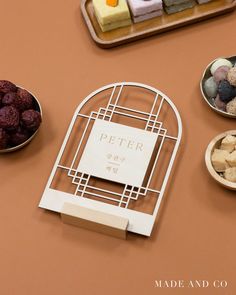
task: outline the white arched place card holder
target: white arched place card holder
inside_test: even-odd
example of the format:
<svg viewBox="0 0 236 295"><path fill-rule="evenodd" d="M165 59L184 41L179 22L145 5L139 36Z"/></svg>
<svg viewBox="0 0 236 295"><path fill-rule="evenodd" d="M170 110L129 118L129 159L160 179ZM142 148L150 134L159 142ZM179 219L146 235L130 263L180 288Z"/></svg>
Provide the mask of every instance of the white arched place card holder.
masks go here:
<svg viewBox="0 0 236 295"><path fill-rule="evenodd" d="M84 99L75 112L58 155L42 197L39 207L61 213L63 221L72 224L125 239L127 231L150 236L156 218L158 213L181 139L182 127L180 116L173 102L165 95L157 89L143 84L130 82L123 82L108 85L97 90Z"/></svg>

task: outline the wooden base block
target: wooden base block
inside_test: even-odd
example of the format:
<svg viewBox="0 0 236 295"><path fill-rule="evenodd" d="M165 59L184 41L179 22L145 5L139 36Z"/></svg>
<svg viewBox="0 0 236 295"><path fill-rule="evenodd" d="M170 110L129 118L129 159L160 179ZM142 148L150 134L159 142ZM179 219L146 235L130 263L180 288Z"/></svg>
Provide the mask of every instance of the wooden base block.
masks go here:
<svg viewBox="0 0 236 295"><path fill-rule="evenodd" d="M86 208L76 205L68 203L65 203L62 208L61 217L63 222L69 224L94 231L112 236L122 239L126 239L126 235L128 224L128 219L121 217Z"/></svg>

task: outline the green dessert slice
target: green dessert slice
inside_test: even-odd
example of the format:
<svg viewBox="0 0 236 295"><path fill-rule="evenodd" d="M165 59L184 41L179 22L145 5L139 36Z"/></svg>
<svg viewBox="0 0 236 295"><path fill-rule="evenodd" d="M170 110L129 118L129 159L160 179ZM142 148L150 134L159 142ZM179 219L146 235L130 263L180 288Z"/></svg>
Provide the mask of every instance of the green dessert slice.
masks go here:
<svg viewBox="0 0 236 295"><path fill-rule="evenodd" d="M193 8L196 4L196 2L192 0L189 1L184 3L183 3L175 5L169 6L165 6L165 10L167 14L171 14L175 13L180 12L186 9Z"/></svg>

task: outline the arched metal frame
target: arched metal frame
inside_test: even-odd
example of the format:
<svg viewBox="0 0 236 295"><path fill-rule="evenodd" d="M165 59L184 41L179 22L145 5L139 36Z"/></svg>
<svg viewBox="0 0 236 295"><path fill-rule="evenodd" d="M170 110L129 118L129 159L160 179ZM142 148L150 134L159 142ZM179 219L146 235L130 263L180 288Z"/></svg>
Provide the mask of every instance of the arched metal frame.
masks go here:
<svg viewBox="0 0 236 295"><path fill-rule="evenodd" d="M75 112L61 147L39 205L39 207L58 212L61 212L64 203L67 202L84 207L119 216L129 219L128 231L150 236L151 232L161 204L165 190L173 165L181 139L182 133L182 125L179 113L173 102L164 94L160 91L150 86L144 84L131 82L123 82L107 85L93 92L84 99L78 107ZM65 167L60 165L60 161L64 152L73 128L78 117L88 119L87 124L82 137L83 137L90 122L101 116L105 119L111 120L114 113L133 117L139 119L146 120L146 130L154 132L157 128L158 134L162 139L159 150L153 164L153 168L149 178L147 186L138 188L138 194L145 196L148 190L157 194L157 201L152 215L126 208L130 199L135 199L132 196L134 192L137 192L134 187L125 184L124 192L120 194L120 198L118 206L109 204L83 197L85 191L88 186L90 175L78 175L78 171L73 168L73 162L77 155L75 154L71 167ZM124 108L118 105L119 100L123 87L130 87L128 86L146 89L156 94L151 111L147 113L137 110ZM153 190L148 187L157 163L165 137L175 141L175 145L171 155L162 185L160 190ZM164 101L168 103L175 115L178 128L178 135L174 137L167 134L167 130L162 128L162 122L157 121ZM57 190L51 188L51 184L56 173L57 169L64 169L72 179L72 183L77 185L77 189L74 195ZM98 112L91 112L90 116L81 113L82 108L98 94L113 87L113 90L106 108L100 108ZM152 113L159 97L162 97L156 114ZM117 88L119 88L119 93L115 99L115 103L112 103L114 94ZM108 198L101 194L107 190L100 190L98 197L103 198ZM122 109L134 112L136 115L124 113ZM138 114L146 115L148 118L146 119L139 117ZM81 139L76 152L77 154L79 150L83 139ZM80 197L76 194L80 191ZM82 191L79 189L82 184ZM124 202L124 198L129 201ZM158 123L158 127L155 126Z"/></svg>

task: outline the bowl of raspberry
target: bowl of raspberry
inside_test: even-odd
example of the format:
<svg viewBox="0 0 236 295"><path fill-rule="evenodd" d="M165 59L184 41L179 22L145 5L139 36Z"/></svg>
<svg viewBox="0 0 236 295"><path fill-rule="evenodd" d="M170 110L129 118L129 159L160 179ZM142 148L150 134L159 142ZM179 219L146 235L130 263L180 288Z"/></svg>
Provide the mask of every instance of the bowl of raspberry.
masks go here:
<svg viewBox="0 0 236 295"><path fill-rule="evenodd" d="M3 153L15 151L25 146L34 138L38 131L42 121L42 110L39 102L35 96L30 92L22 87L18 86L11 82L6 80L0 80L0 153Z"/></svg>

